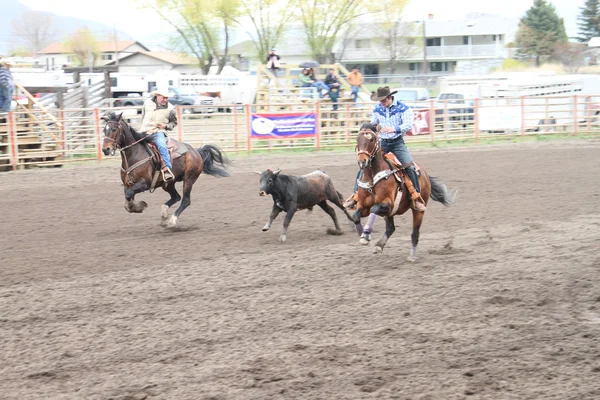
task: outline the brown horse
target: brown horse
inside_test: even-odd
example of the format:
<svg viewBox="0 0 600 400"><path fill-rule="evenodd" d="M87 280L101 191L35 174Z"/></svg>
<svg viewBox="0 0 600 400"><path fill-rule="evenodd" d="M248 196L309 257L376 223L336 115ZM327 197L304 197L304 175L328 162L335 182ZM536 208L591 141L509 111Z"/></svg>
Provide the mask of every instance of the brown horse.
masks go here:
<svg viewBox="0 0 600 400"><path fill-rule="evenodd" d="M408 261L416 261L416 250L419 239L419 231L423 220L424 212L414 210L413 202L404 181L400 184L393 174L400 169L405 168L413 164L405 164L398 168L387 161L380 146L379 133L379 126L364 123L357 137L358 163L363 173L356 196L357 200L356 210L352 216L360 235L363 231L360 218L367 216L371 213L384 217L386 224L386 230L375 245L374 252L382 252L389 238L395 230L394 216L403 214L411 208L413 216L412 246ZM420 169L419 181L421 190L420 194L426 205L430 198L445 205L453 204L455 197L455 192L449 192L446 186L427 174L424 169Z"/></svg>
<svg viewBox="0 0 600 400"><path fill-rule="evenodd" d="M163 206L161 212L161 220L163 224L168 218L168 211L171 206L180 201L181 197L175 187L175 182L183 182L183 199L180 205L168 222L168 227L174 227L180 215L190 204L190 195L192 187L202 172L217 177L225 177L230 175L226 168L230 163L217 146L206 145L196 150L188 144L175 141L171 139L177 147L172 154L172 169L175 179L165 184L160 173L160 161L157 154L145 140L146 136L137 132L122 119L122 114L111 113L107 116L101 117L106 123L104 131L105 135L102 149L105 155L114 154L115 150L120 150L122 162L121 171L121 178L125 188L125 208L128 212L141 213L147 207L147 203L143 201L139 202L134 201L135 194L148 190L152 190L160 186L172 196ZM223 168L216 166L215 163L220 164Z"/></svg>

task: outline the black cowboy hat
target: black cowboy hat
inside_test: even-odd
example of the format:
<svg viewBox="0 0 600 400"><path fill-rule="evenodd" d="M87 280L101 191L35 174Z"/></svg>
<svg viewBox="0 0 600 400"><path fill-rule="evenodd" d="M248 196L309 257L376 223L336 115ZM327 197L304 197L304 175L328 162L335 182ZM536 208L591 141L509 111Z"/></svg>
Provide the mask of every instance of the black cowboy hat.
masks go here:
<svg viewBox="0 0 600 400"><path fill-rule="evenodd" d="M397 93L397 91L390 92L390 90L389 86L384 86L386 87L379 87L376 92L372 92L370 99L373 101L380 101L393 94Z"/></svg>

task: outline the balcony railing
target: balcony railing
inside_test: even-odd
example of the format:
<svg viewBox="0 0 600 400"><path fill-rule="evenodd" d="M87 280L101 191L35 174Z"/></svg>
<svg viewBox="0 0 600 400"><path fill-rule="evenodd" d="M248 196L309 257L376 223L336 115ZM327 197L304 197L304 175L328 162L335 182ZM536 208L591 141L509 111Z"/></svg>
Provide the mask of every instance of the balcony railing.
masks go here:
<svg viewBox="0 0 600 400"><path fill-rule="evenodd" d="M501 45L488 44L484 45L459 45L437 46L427 46L427 59L432 60L439 58L453 58L506 57L508 56L507 50ZM342 56L342 62L366 60L390 60L390 50L378 46L366 49L362 49L346 48ZM415 48L408 57L402 56L396 59L419 60L423 59L423 53L422 48Z"/></svg>

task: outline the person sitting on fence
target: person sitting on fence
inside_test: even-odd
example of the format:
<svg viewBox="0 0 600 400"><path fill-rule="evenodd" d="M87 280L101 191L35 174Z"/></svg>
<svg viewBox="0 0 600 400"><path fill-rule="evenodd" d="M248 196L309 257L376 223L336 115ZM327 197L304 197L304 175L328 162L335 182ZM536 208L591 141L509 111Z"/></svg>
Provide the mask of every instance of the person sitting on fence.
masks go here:
<svg viewBox="0 0 600 400"><path fill-rule="evenodd" d="M317 92L321 98L322 97L321 92L323 90L328 90L327 86L323 83L318 81L310 73L310 69L303 69L301 74L299 74L298 78L302 87L313 87L317 88Z"/></svg>
<svg viewBox="0 0 600 400"><path fill-rule="evenodd" d="M317 88L318 94L319 92L320 97L324 96L322 92L324 90L328 93L329 93L329 89L327 85L320 81L316 78L315 69L310 67L309 71L309 75L312 81L312 85Z"/></svg>
<svg viewBox="0 0 600 400"><path fill-rule="evenodd" d="M360 88L363 83L363 76L359 71L358 66L354 66L351 72L348 74L347 79L348 82L351 86L351 94L353 97L353 102L356 103L358 95Z"/></svg>
<svg viewBox="0 0 600 400"><path fill-rule="evenodd" d="M142 110L142 123L140 131L148 134L157 147L162 159L162 168L163 180L167 182L175 178L172 170L172 166L166 142L167 131L172 131L177 125L177 118L174 106L168 102L169 92L165 89L158 89L152 92L152 98L145 101Z"/></svg>
<svg viewBox="0 0 600 400"><path fill-rule="evenodd" d="M14 80L12 75L10 71L10 63L0 61L0 111L5 112L9 112L11 107L11 103L14 91Z"/></svg>
<svg viewBox="0 0 600 400"><path fill-rule="evenodd" d="M276 55L276 50L273 48L267 56L266 63L267 61L266 67L270 70L274 77L277 77L277 72L281 65L280 61L280 57L277 53Z"/></svg>
<svg viewBox="0 0 600 400"><path fill-rule="evenodd" d="M340 92L341 86L339 82L335 73L335 69L331 68L328 73L325 80L325 84L329 89L329 93L331 100L333 104L333 109L335 112L338 108L337 102Z"/></svg>

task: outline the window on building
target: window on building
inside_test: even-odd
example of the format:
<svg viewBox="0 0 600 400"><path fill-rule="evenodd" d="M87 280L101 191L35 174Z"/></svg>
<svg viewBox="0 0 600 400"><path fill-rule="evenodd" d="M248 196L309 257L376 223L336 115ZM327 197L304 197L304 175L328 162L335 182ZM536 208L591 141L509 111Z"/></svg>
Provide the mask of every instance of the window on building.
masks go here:
<svg viewBox="0 0 600 400"><path fill-rule="evenodd" d="M437 37L439 38L428 38L427 41L427 46L430 47L436 47L441 46L441 38Z"/></svg>
<svg viewBox="0 0 600 400"><path fill-rule="evenodd" d="M448 70L448 63L446 62L431 62L430 65L430 71L433 72L443 72Z"/></svg>
<svg viewBox="0 0 600 400"><path fill-rule="evenodd" d="M378 75L379 73L379 65L377 64L366 64L364 68L364 75Z"/></svg>
<svg viewBox="0 0 600 400"><path fill-rule="evenodd" d="M469 43L469 37L467 36L463 36L463 45L468 45Z"/></svg>
<svg viewBox="0 0 600 400"><path fill-rule="evenodd" d="M355 41L355 48L360 49L367 49L371 47L370 40L371 39L359 39Z"/></svg>

